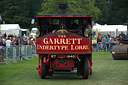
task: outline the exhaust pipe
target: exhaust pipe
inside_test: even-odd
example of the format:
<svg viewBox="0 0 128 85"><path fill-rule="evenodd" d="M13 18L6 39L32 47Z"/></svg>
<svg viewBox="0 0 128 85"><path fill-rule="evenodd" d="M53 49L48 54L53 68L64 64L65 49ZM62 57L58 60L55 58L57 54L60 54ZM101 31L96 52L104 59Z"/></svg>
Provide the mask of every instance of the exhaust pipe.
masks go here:
<svg viewBox="0 0 128 85"><path fill-rule="evenodd" d="M59 4L60 12L60 14L66 14L66 12L67 4Z"/></svg>

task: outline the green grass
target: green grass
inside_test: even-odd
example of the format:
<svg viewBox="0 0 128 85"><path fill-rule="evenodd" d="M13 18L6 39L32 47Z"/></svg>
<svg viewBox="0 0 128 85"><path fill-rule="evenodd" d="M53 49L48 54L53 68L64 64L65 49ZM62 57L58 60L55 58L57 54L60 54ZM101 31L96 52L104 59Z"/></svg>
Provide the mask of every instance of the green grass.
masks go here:
<svg viewBox="0 0 128 85"><path fill-rule="evenodd" d="M90 77L89 75L89 79L85 80L80 76L76 76L76 71L72 72L73 73L55 74L51 77L47 77L47 79L43 79L43 80L39 78L38 72L36 69L36 68L38 64L38 57L33 58L29 59L26 61L20 61L16 63L14 63L10 65L0 64L0 85L128 85L128 61L126 60L114 60L109 52L93 52L93 73Z"/></svg>

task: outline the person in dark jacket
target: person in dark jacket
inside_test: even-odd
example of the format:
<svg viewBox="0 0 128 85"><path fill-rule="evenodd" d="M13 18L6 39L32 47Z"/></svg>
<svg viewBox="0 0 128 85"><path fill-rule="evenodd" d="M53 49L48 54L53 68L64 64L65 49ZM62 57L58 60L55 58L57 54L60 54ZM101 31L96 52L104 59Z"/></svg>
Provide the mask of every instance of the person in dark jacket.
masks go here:
<svg viewBox="0 0 128 85"><path fill-rule="evenodd" d="M76 23L75 24L73 19L72 18L70 21L70 24L68 24L67 28L71 30L76 29L78 29L78 25Z"/></svg>
<svg viewBox="0 0 128 85"><path fill-rule="evenodd" d="M96 50L101 51L101 38L102 37L98 36L97 41L97 45L98 49Z"/></svg>
<svg viewBox="0 0 128 85"><path fill-rule="evenodd" d="M82 28L83 36L86 30L87 32L88 30L88 37L92 36L91 35L91 25L88 23L86 18L83 18L82 21L82 27L79 28Z"/></svg>
<svg viewBox="0 0 128 85"><path fill-rule="evenodd" d="M45 35L44 34L52 32L54 29L55 31L55 25L53 25L53 19L50 18L48 22L48 23L45 24L42 29L41 36Z"/></svg>
<svg viewBox="0 0 128 85"><path fill-rule="evenodd" d="M28 41L27 38L24 38L23 46L24 45L28 45Z"/></svg>
<svg viewBox="0 0 128 85"><path fill-rule="evenodd" d="M119 33L119 37L122 37L122 40L125 40L125 35L122 31L120 35Z"/></svg>

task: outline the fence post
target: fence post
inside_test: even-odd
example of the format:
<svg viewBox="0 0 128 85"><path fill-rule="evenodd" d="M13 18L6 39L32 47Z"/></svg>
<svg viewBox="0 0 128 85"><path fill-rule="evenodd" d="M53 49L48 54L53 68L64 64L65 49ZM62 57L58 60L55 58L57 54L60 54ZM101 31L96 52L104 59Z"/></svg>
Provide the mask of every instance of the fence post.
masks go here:
<svg viewBox="0 0 128 85"><path fill-rule="evenodd" d="M12 64L8 61L8 47L6 47L6 61L5 61L7 65L8 65Z"/></svg>
<svg viewBox="0 0 128 85"><path fill-rule="evenodd" d="M34 56L36 56L36 45L34 45Z"/></svg>
<svg viewBox="0 0 128 85"><path fill-rule="evenodd" d="M14 62L14 63L18 61L16 60L20 60L25 59L25 61L28 57L32 57L36 56L36 45L25 45L23 46L9 47L5 47L4 49L3 46L1 50L0 48L1 53L0 54L2 57L2 63L5 63L9 65L10 64L12 63L10 62ZM23 50L23 55L22 53Z"/></svg>
<svg viewBox="0 0 128 85"><path fill-rule="evenodd" d="M16 49L17 48L13 47L13 61L15 64L16 60Z"/></svg>

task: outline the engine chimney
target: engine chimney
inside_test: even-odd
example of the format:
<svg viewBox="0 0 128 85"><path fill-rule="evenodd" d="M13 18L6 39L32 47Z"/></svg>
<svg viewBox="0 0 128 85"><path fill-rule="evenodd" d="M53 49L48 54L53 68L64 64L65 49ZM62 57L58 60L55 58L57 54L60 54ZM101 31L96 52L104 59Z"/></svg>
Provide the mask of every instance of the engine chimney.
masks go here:
<svg viewBox="0 0 128 85"><path fill-rule="evenodd" d="M59 4L60 12L60 14L66 14L66 10L67 4Z"/></svg>
<svg viewBox="0 0 128 85"><path fill-rule="evenodd" d="M128 32L128 15L127 17L127 34Z"/></svg>

